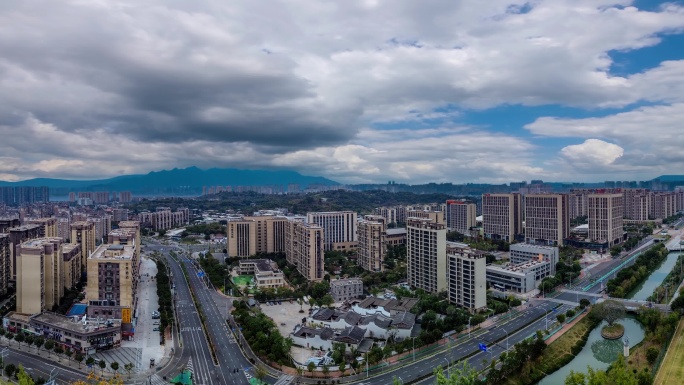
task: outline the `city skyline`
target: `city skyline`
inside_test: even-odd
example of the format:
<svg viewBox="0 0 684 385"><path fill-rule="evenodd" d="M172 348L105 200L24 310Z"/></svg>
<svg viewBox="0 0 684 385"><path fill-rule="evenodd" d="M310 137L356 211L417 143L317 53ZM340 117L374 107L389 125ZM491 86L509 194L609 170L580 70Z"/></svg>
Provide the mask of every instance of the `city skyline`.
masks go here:
<svg viewBox="0 0 684 385"><path fill-rule="evenodd" d="M684 55L679 48L684 41L684 6L660 1L587 1L397 2L367 1L322 4L314 2L222 2L207 0L180 5L155 0L138 7L115 1L46 4L33 1L0 4L0 71L3 77L0 99L0 133L5 139L0 145L0 180L16 181L38 177L93 179L189 166L295 170L305 175L320 175L345 184L397 182L507 183L513 180L575 181L648 180L664 174L677 174L684 166L679 122L684 114Z"/></svg>

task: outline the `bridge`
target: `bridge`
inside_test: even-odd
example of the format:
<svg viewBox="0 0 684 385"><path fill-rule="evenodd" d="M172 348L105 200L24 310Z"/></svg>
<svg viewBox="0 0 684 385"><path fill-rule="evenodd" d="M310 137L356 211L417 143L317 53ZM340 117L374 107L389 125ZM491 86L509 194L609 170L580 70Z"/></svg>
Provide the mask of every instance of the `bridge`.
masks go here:
<svg viewBox="0 0 684 385"><path fill-rule="evenodd" d="M560 289L561 292L577 294L587 297L595 297L595 303L599 303L608 300L613 300L622 303L629 312L637 312L642 308L653 308L666 313L671 311L669 304L656 304L649 301L627 299L610 297L600 294L581 291L565 289ZM563 300L547 297L546 300L562 304L567 304L576 306L578 303L571 301Z"/></svg>

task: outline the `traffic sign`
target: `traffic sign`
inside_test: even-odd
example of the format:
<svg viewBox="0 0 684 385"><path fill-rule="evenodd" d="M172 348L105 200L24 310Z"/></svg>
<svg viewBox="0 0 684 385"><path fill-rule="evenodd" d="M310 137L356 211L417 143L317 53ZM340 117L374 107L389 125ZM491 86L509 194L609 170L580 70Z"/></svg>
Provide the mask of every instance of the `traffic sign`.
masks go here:
<svg viewBox="0 0 684 385"><path fill-rule="evenodd" d="M484 352L487 352L487 346L483 343L479 343L479 349Z"/></svg>
<svg viewBox="0 0 684 385"><path fill-rule="evenodd" d="M203 271L199 271L197 274L198 277L201 278L205 276L205 273Z"/></svg>

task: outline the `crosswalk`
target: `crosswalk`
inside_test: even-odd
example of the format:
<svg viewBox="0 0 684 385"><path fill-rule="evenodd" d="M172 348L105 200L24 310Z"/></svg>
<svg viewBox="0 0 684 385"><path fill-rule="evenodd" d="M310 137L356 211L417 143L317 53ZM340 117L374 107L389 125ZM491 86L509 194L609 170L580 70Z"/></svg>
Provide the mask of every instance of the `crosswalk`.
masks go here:
<svg viewBox="0 0 684 385"><path fill-rule="evenodd" d="M289 385L292 381L295 378L293 377L294 376L282 374L274 384L275 385Z"/></svg>
<svg viewBox="0 0 684 385"><path fill-rule="evenodd" d="M150 379L150 381L151 385L168 385L168 381L165 381L162 377L155 373Z"/></svg>
<svg viewBox="0 0 684 385"><path fill-rule="evenodd" d="M189 360L186 366L186 370L188 370L191 374L192 372L192 377L194 377L194 370L192 358L189 358Z"/></svg>

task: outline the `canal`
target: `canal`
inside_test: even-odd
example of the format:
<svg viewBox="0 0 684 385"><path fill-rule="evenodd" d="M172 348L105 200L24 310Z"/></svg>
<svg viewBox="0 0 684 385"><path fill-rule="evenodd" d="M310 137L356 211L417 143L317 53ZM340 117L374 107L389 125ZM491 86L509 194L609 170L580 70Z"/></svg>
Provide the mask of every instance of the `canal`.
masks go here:
<svg viewBox="0 0 684 385"><path fill-rule="evenodd" d="M547 376L539 382L539 385L552 385L563 384L570 371L586 373L588 365L595 369L606 369L623 351L623 344L622 339L616 340L606 340L601 335L601 328L607 324L604 322L591 331L587 343L581 351L573 360L563 367ZM639 286L632 292L629 298L637 300L646 300L663 281L674 267L677 261L679 253L670 253L662 264ZM625 335L629 340L630 348L643 341L645 333L640 323L630 316L618 322L625 326Z"/></svg>

